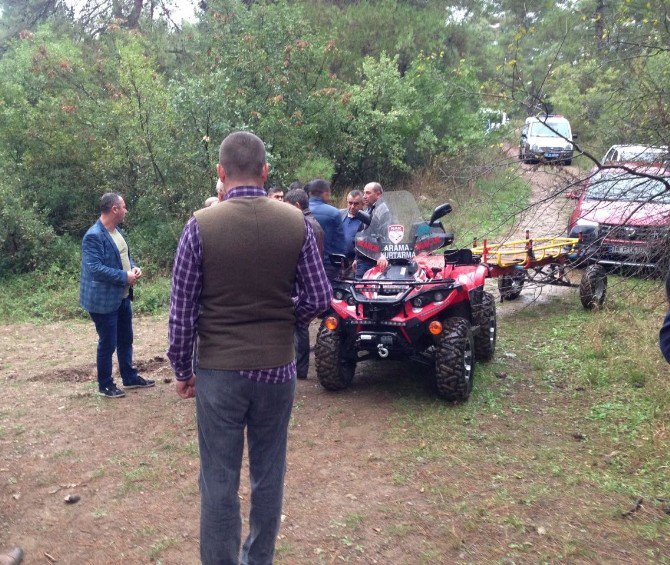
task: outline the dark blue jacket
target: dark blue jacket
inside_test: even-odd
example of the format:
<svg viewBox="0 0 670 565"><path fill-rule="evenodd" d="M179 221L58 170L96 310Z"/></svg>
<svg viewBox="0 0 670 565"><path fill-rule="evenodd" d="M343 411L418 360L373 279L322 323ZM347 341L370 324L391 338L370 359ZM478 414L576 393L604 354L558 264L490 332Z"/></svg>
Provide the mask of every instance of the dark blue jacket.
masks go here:
<svg viewBox="0 0 670 565"><path fill-rule="evenodd" d="M99 219L86 233L82 242L82 256L80 290L80 305L89 312L104 314L109 313L119 308L123 299L128 278L127 273L123 268L119 251L111 236ZM135 265L129 251L131 267Z"/></svg>
<svg viewBox="0 0 670 565"><path fill-rule="evenodd" d="M341 223L341 218L338 209L326 203L319 197L310 197L309 202L309 206L310 210L324 231L324 257L327 259L331 253L346 254L346 245Z"/></svg>
<svg viewBox="0 0 670 565"><path fill-rule="evenodd" d="M670 310L669 310L665 317L663 324L660 330L659 340L661 352L662 352L666 360L670 364Z"/></svg>

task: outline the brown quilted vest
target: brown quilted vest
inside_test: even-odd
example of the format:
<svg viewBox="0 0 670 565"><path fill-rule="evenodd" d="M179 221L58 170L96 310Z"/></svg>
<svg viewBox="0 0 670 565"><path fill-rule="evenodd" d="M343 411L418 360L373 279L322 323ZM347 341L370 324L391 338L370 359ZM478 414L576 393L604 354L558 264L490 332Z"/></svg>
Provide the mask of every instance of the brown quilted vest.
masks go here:
<svg viewBox="0 0 670 565"><path fill-rule="evenodd" d="M305 221L302 213L295 207L264 197L241 197L228 200L195 213L202 241L203 286L200 298L201 309L198 324L198 364L202 369L241 370L264 369L285 365L294 359L294 308L292 298L297 264L305 235Z"/></svg>

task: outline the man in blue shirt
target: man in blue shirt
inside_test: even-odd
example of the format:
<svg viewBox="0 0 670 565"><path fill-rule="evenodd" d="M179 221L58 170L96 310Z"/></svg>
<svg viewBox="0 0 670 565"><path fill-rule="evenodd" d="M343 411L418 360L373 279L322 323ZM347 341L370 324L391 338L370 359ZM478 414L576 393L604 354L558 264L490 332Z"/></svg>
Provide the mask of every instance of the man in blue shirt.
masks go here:
<svg viewBox="0 0 670 565"><path fill-rule="evenodd" d="M361 227L361 222L355 216L358 211L363 209L364 204L363 197L363 193L359 190L351 190L347 196L347 208L339 210L342 221L342 226L346 245L345 249L347 257L353 260L355 253L355 241L356 235Z"/></svg>
<svg viewBox="0 0 670 565"><path fill-rule="evenodd" d="M330 254L345 254L345 241L340 214L337 208L329 204L331 187L329 182L322 179L315 179L304 185L309 197L309 208L323 230L324 234L324 265L327 276L331 281L339 275L339 270L330 263Z"/></svg>

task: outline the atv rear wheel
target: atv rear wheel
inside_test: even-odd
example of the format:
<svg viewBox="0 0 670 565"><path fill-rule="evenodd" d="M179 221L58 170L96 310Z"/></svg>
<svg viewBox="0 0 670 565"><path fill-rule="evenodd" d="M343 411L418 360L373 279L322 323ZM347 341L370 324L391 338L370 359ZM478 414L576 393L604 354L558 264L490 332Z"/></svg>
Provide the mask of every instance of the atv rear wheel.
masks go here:
<svg viewBox="0 0 670 565"><path fill-rule="evenodd" d="M585 309L599 309L605 301L607 289L607 277L605 269L601 265L593 264L586 268L582 276L579 288L579 293L582 304Z"/></svg>
<svg viewBox="0 0 670 565"><path fill-rule="evenodd" d="M462 318L449 318L443 324L443 331L435 355L435 382L439 396L449 401L463 401L468 399L472 390L475 362L473 338L469 322Z"/></svg>
<svg viewBox="0 0 670 565"><path fill-rule="evenodd" d="M481 303L473 307L472 313L474 323L479 326L480 330L478 334L474 337L474 346L475 356L478 361L489 361L493 356L495 351L497 332L497 323L495 299L491 293L484 292Z"/></svg>
<svg viewBox="0 0 670 565"><path fill-rule="evenodd" d="M320 384L326 389L332 391L342 390L348 387L351 383L354 377L356 364L354 361L347 361L342 359L341 335L338 332L327 329L322 321L318 333L314 349L316 370L316 374Z"/></svg>
<svg viewBox="0 0 670 565"><path fill-rule="evenodd" d="M519 297L523 288L525 277L525 271L521 271L512 275L504 275L498 278L498 287L502 300L514 300Z"/></svg>

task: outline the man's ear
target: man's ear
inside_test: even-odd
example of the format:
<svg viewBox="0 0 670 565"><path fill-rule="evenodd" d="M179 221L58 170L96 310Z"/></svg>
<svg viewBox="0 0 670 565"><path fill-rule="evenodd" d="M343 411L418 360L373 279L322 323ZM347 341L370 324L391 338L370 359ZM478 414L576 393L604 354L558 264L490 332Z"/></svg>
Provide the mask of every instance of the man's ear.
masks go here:
<svg viewBox="0 0 670 565"><path fill-rule="evenodd" d="M216 168L218 176L222 183L223 181L224 183L226 176L225 171L221 164L217 162Z"/></svg>
<svg viewBox="0 0 670 565"><path fill-rule="evenodd" d="M263 180L263 184L266 181L269 173L269 166L266 162L262 167L261 178Z"/></svg>

